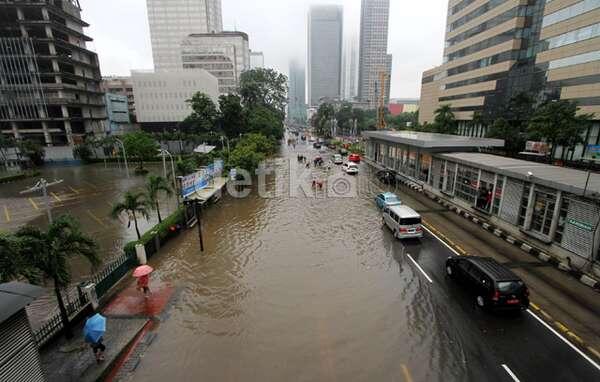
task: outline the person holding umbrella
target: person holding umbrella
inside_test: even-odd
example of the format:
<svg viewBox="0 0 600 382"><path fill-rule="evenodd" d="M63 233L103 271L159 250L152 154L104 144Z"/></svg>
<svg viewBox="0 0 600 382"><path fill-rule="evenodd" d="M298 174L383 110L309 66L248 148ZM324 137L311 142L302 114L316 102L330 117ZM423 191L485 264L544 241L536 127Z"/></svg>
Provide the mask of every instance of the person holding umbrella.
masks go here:
<svg viewBox="0 0 600 382"><path fill-rule="evenodd" d="M137 277L137 289L143 291L145 298L148 298L150 293L149 284L149 276L153 269L150 265L141 265L136 268L133 273L133 277Z"/></svg>
<svg viewBox="0 0 600 382"><path fill-rule="evenodd" d="M84 328L84 337L86 342L90 343L92 349L97 362L98 363L104 361L104 351L107 349L103 343L103 336L106 330L106 318L97 313L95 315L87 319Z"/></svg>

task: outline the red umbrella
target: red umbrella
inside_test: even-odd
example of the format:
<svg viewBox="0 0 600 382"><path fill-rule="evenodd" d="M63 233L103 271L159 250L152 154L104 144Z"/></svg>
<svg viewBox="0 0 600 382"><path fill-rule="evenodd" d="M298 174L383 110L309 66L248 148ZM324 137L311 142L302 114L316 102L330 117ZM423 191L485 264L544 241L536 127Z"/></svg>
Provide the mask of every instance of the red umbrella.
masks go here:
<svg viewBox="0 0 600 382"><path fill-rule="evenodd" d="M140 277L145 276L153 272L153 268L151 266L147 265L141 265L136 268L133 273L133 277Z"/></svg>

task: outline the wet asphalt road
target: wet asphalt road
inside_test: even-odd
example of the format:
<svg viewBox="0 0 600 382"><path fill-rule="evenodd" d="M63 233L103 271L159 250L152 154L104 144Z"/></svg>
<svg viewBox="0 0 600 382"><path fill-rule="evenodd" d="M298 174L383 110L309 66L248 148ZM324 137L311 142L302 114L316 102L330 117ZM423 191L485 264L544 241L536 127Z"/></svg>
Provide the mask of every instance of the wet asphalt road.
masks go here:
<svg viewBox="0 0 600 382"><path fill-rule="evenodd" d="M399 242L381 222L381 217L373 202L373 197L380 189L362 164L358 179L369 187L360 187L357 197L337 198L307 196L263 198L254 193L242 199L225 196L219 204L207 210L204 216L205 253L200 253L195 230L190 230L165 247L163 253L151 261L156 270L154 276L180 287L182 292L158 329L156 338L144 356L133 377L134 381L196 380L227 381L534 381L600 381L600 370L541 323L529 311L518 314L493 314L478 310L470 293L444 275L444 261L453 252L428 232L421 241ZM275 179L289 179L289 167L281 162L266 189L275 189ZM311 157L318 154L304 145L293 150L283 147L283 156L295 158L297 151L304 151Z"/></svg>

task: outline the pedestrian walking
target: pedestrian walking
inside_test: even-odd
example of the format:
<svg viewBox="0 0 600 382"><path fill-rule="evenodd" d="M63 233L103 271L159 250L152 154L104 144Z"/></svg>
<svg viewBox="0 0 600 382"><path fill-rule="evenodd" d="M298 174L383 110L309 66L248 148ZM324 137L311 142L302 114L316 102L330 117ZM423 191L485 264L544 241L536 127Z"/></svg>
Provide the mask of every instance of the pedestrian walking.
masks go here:
<svg viewBox="0 0 600 382"><path fill-rule="evenodd" d="M84 328L84 337L86 342L90 343L93 352L97 363L100 363L105 360L104 354L106 347L103 343L103 336L106 331L106 318L98 313L93 316L87 319Z"/></svg>
<svg viewBox="0 0 600 382"><path fill-rule="evenodd" d="M149 282L149 275L154 269L148 265L141 265L136 268L133 273L133 276L137 278L137 289L143 292L145 298L148 298L150 293Z"/></svg>

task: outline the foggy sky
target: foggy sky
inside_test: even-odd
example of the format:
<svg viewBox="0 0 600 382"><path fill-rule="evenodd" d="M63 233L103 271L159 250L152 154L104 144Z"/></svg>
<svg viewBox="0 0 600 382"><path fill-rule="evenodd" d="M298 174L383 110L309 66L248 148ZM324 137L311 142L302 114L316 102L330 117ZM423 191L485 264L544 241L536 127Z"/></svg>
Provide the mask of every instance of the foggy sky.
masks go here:
<svg viewBox="0 0 600 382"><path fill-rule="evenodd" d="M224 29L244 31L249 35L251 50L264 52L266 66L287 74L289 61L293 58L306 62L306 15L310 4L343 4L345 12L344 29L345 39L359 34L360 12L360 0L222 0ZM391 0L388 52L393 54L391 97L418 97L420 92L420 81L422 71L441 64L446 13L448 0ZM92 25L85 32L95 40L87 45L99 55L102 75L129 75L130 69L152 69L152 57L146 9L146 0L80 0L84 20Z"/></svg>

